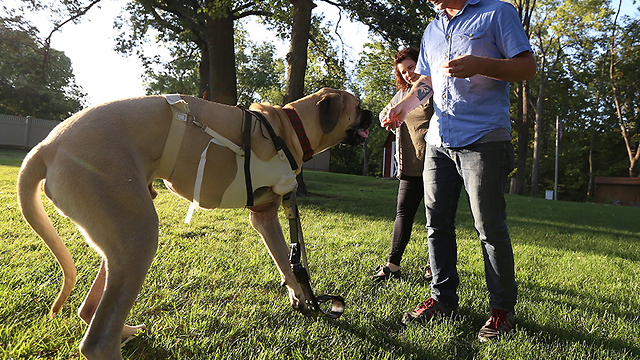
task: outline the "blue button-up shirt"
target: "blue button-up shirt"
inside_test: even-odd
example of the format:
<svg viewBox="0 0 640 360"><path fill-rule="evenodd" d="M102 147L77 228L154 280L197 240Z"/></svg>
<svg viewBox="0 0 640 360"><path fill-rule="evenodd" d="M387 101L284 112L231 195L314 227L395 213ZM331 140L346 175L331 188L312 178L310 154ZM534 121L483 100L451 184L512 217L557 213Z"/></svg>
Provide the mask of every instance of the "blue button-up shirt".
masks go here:
<svg viewBox="0 0 640 360"><path fill-rule="evenodd" d="M511 58L520 53L532 50L516 10L511 4L497 0L469 0L463 9L449 20L443 9L426 28L422 39L420 55L416 68L417 73L431 77L435 110L427 136L427 142L433 145L449 147L461 147L474 143L492 131L500 129L511 130L510 117L509 82L501 81L478 75L467 78L453 78L446 75L440 65L445 62L467 54L500 59Z"/></svg>

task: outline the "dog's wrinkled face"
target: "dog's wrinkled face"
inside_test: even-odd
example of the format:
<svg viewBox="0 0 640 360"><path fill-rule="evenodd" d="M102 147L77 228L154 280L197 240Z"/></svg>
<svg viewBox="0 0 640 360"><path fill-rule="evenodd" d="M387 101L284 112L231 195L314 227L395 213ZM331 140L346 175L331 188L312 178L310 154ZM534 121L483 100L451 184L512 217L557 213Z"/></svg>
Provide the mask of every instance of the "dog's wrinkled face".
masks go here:
<svg viewBox="0 0 640 360"><path fill-rule="evenodd" d="M368 129L373 123L373 114L371 111L363 109L358 105L357 109L359 122L347 130L347 138L341 142L344 144L351 145L359 145L368 137L369 133Z"/></svg>
<svg viewBox="0 0 640 360"><path fill-rule="evenodd" d="M335 136L333 144L340 143L350 145L359 145L368 137L369 133L367 129L373 124L373 115L371 111L365 110L360 107L360 101L353 95L345 91L327 88L323 88L312 96L316 96L319 100L317 104L319 114L320 126L323 134L331 137Z"/></svg>

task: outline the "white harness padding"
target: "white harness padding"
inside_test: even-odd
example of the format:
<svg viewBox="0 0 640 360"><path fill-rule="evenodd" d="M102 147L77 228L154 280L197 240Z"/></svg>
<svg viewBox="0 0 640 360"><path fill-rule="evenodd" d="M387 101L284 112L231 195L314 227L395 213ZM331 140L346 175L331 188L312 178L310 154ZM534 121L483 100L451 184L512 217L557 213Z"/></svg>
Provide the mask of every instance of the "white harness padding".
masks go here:
<svg viewBox="0 0 640 360"><path fill-rule="evenodd" d="M169 94L163 96L169 104L173 114L172 120L158 168L155 175L157 177L166 179L170 177L174 170L177 157L180 149L190 110L186 101L181 98L179 94Z"/></svg>
<svg viewBox="0 0 640 360"><path fill-rule="evenodd" d="M198 167L194 189L194 197L184 222L189 223L194 212L200 208L200 195L203 184L203 177L207 159L207 153L211 144L228 148L236 153L237 170L235 178L225 191L218 207L223 208L241 208L247 205L247 188L245 180L244 163L244 152L241 147L232 142L203 124L202 131L209 134L212 138L202 153ZM292 169L284 151L279 150L277 154L268 161L262 160L251 150L250 174L253 191L261 187L270 187L273 192L279 195L284 195L294 190L297 186L296 173ZM251 122L255 121L254 117L250 115Z"/></svg>

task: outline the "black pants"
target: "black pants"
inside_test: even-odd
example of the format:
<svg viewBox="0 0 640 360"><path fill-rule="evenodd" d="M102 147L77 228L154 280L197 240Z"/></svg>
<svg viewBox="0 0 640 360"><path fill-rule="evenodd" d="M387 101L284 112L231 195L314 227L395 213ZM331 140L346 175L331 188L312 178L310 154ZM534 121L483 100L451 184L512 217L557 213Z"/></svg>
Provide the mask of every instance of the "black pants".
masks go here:
<svg viewBox="0 0 640 360"><path fill-rule="evenodd" d="M422 177L415 177L402 175L400 180L398 192L397 205L397 211L393 229L392 238L391 250L389 255L388 262L399 266L404 252L410 239L414 218L424 196L424 187Z"/></svg>

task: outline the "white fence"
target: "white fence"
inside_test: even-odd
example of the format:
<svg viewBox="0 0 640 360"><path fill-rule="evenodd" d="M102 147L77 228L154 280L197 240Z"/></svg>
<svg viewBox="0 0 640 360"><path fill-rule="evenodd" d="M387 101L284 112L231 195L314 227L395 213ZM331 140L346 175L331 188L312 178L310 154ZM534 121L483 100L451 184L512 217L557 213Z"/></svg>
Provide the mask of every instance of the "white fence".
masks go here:
<svg viewBox="0 0 640 360"><path fill-rule="evenodd" d="M23 147L29 149L35 146L47 136L53 128L59 124L59 121L47 120L28 117L23 117L0 114L0 146L8 146Z"/></svg>

